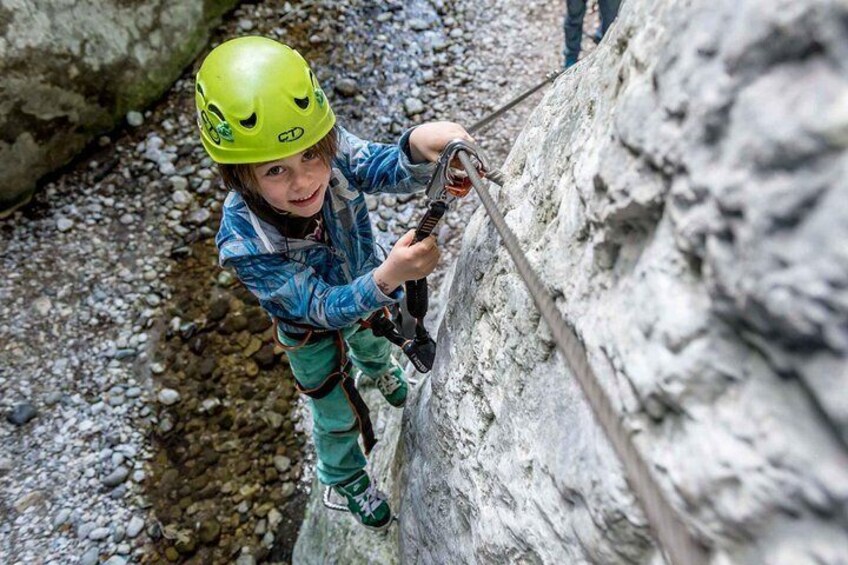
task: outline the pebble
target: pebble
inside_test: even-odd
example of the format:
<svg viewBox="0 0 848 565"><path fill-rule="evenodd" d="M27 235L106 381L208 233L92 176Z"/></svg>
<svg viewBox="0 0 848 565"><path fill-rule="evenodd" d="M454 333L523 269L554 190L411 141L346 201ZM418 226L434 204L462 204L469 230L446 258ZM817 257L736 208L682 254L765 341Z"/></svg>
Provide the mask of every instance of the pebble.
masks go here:
<svg viewBox="0 0 848 565"><path fill-rule="evenodd" d="M272 508L269 512L267 518L269 527L271 531L276 531L277 527L282 522L283 516L276 508Z"/></svg>
<svg viewBox="0 0 848 565"><path fill-rule="evenodd" d="M145 523L143 519L137 516L133 516L127 526L126 531L126 536L131 539L137 537L144 527Z"/></svg>
<svg viewBox="0 0 848 565"><path fill-rule="evenodd" d="M254 557L250 554L242 553L238 558L235 563L235 565L256 565L256 561Z"/></svg>
<svg viewBox="0 0 848 565"><path fill-rule="evenodd" d="M188 188L189 182L185 177L175 175L168 178L173 189L177 191L184 191Z"/></svg>
<svg viewBox="0 0 848 565"><path fill-rule="evenodd" d="M38 412L34 405L28 402L24 402L16 405L12 410L8 412L6 418L9 423L19 427L24 425L33 419L38 415Z"/></svg>
<svg viewBox="0 0 848 565"><path fill-rule="evenodd" d="M220 536L221 530L221 526L219 522L213 518L202 521L198 529L198 536L201 542L208 545L216 543Z"/></svg>
<svg viewBox="0 0 848 565"><path fill-rule="evenodd" d="M126 120L129 125L133 127L137 127L141 126L144 122L144 118L143 114L137 111L129 111L126 116Z"/></svg>
<svg viewBox="0 0 848 565"><path fill-rule="evenodd" d="M281 489L282 496L286 499L290 497L295 492L296 488L293 482L286 482L282 484Z"/></svg>
<svg viewBox="0 0 848 565"><path fill-rule="evenodd" d="M404 108L407 116L411 117L418 114L422 113L425 109L424 103L420 99L413 97L409 97L404 100Z"/></svg>
<svg viewBox="0 0 848 565"><path fill-rule="evenodd" d="M126 555L130 553L131 551L131 546L127 543L120 543L117 548L117 553L122 555Z"/></svg>
<svg viewBox="0 0 848 565"><path fill-rule="evenodd" d="M192 200L192 196L188 192L184 190L177 190L172 193L171 198L175 206L179 209L184 209L188 207Z"/></svg>
<svg viewBox="0 0 848 565"><path fill-rule="evenodd" d="M430 25L427 21L419 18L412 18L408 23L410 28L414 31L423 31L429 29Z"/></svg>
<svg viewBox="0 0 848 565"><path fill-rule="evenodd" d="M357 84L355 80L348 78L342 78L336 81L335 90L344 96L348 97L352 97L359 93L359 89Z"/></svg>
<svg viewBox="0 0 848 565"><path fill-rule="evenodd" d="M74 224L73 220L64 217L60 217L57 221L57 229L61 232L66 232L73 228Z"/></svg>
<svg viewBox="0 0 848 565"><path fill-rule="evenodd" d="M208 209L204 208L198 208L191 212L186 220L196 225L205 224L211 217L211 213Z"/></svg>
<svg viewBox="0 0 848 565"><path fill-rule="evenodd" d="M124 558L116 555L111 556L103 565L126 565L128 561Z"/></svg>
<svg viewBox="0 0 848 565"><path fill-rule="evenodd" d="M127 213L122 215L121 215L119 219L119 222L124 225L129 225L135 222L135 217L131 214Z"/></svg>
<svg viewBox="0 0 848 565"><path fill-rule="evenodd" d="M283 456L275 456L273 459L273 463L275 467L280 473L284 473L288 471L291 466L291 461L289 457Z"/></svg>
<svg viewBox="0 0 848 565"><path fill-rule="evenodd" d="M232 285L235 281L235 276L229 270L224 270L219 273L216 279L217 284L222 287L228 287Z"/></svg>
<svg viewBox="0 0 848 565"><path fill-rule="evenodd" d="M51 311L53 309L53 305L50 299L43 296L38 298L33 301L33 308L39 315L43 316L47 316Z"/></svg>
<svg viewBox="0 0 848 565"><path fill-rule="evenodd" d="M56 515L53 520L52 525L54 530L58 529L66 523L70 517L71 513L69 509L61 509Z"/></svg>
<svg viewBox="0 0 848 565"><path fill-rule="evenodd" d="M99 562L99 551L97 547L92 547L83 554L80 558L79 565L97 565Z"/></svg>
<svg viewBox="0 0 848 565"><path fill-rule="evenodd" d="M181 398L179 392L173 389L165 388L160 390L157 396L159 402L167 406L173 405L180 401Z"/></svg>
<svg viewBox="0 0 848 565"><path fill-rule="evenodd" d="M81 539L87 539L90 533L96 528L96 524L89 522L84 522L78 526L77 531L77 536Z"/></svg>
<svg viewBox="0 0 848 565"><path fill-rule="evenodd" d="M105 527L100 527L91 531L88 536L89 539L95 541L100 541L108 538L111 532L109 528Z"/></svg>
<svg viewBox="0 0 848 565"><path fill-rule="evenodd" d="M59 391L53 391L48 393L44 400L45 404L49 406L53 406L59 403L62 399L63 393Z"/></svg>
<svg viewBox="0 0 848 565"><path fill-rule="evenodd" d="M125 481L129 474L129 470L125 466L120 466L113 471L108 475L102 479L103 485L107 487L115 487L119 485Z"/></svg>

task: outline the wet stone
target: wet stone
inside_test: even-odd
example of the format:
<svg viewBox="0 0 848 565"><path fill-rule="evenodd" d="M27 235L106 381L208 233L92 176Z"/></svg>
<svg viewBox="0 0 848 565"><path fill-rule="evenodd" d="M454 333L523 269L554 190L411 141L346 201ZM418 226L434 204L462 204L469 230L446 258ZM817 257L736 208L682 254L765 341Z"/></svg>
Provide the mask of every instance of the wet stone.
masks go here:
<svg viewBox="0 0 848 565"><path fill-rule="evenodd" d="M262 333L272 325L272 322L266 314L259 312L249 317L248 326L247 328L250 333L257 334Z"/></svg>
<svg viewBox="0 0 848 565"><path fill-rule="evenodd" d="M250 357L259 351L263 344L261 340L255 337L253 337L245 348L243 352L245 357Z"/></svg>
<svg viewBox="0 0 848 565"><path fill-rule="evenodd" d="M285 473L290 469L291 465L291 461L288 457L282 456L276 456L273 460L273 464L280 473Z"/></svg>
<svg viewBox="0 0 848 565"><path fill-rule="evenodd" d="M228 317L226 319L221 325L218 331L222 334L228 335L242 331L248 326L248 319L242 314L236 314Z"/></svg>
<svg viewBox="0 0 848 565"><path fill-rule="evenodd" d="M229 311L229 299L222 296L214 299L210 305L207 315L207 319L214 322L220 321L226 316Z"/></svg>
<svg viewBox="0 0 848 565"><path fill-rule="evenodd" d="M261 369L271 369L276 363L276 356L274 352L274 346L271 344L265 344L253 357L254 360Z"/></svg>
<svg viewBox="0 0 848 565"><path fill-rule="evenodd" d="M195 335L198 329L197 325L193 322L188 322L180 325L179 328L179 333L183 340L188 340Z"/></svg>
<svg viewBox="0 0 848 565"><path fill-rule="evenodd" d="M214 371L216 367L216 358L209 356L211 357L206 357L201 360L198 366L198 370L200 377L205 379L213 376Z"/></svg>
<svg viewBox="0 0 848 565"><path fill-rule="evenodd" d="M207 346L208 342L208 338L204 335L198 335L193 338L190 342L190 348L193 353L200 355L204 352Z"/></svg>
<svg viewBox="0 0 848 565"><path fill-rule="evenodd" d="M193 535L188 535L182 536L177 539L174 545L174 547L179 553L184 555L188 555L194 552L196 548L196 541Z"/></svg>
<svg viewBox="0 0 848 565"><path fill-rule="evenodd" d="M216 519L212 518L201 521L198 531L198 536L201 543L208 545L213 545L217 543L220 538L221 530L221 525Z"/></svg>

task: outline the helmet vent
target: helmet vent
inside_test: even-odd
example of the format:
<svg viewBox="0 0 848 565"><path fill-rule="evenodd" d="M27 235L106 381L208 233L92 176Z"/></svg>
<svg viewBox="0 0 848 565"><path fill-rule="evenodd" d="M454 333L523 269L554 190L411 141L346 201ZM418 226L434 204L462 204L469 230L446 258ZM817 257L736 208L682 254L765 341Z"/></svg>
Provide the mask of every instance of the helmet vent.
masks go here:
<svg viewBox="0 0 848 565"><path fill-rule="evenodd" d="M310 98L307 97L303 98L294 98L294 100L298 107L302 109L303 110L307 109L309 105L309 99Z"/></svg>
<svg viewBox="0 0 848 565"><path fill-rule="evenodd" d="M255 112L248 118L240 121L239 122L242 126L248 129L252 128L256 125L257 121L257 116Z"/></svg>
<svg viewBox="0 0 848 565"><path fill-rule="evenodd" d="M198 83L197 82L196 88L198 92L201 96L204 96L204 92L202 86Z"/></svg>
<svg viewBox="0 0 848 565"><path fill-rule="evenodd" d="M221 121L226 121L226 120L223 114L217 106L213 104L209 104L207 108L211 112L217 116Z"/></svg>

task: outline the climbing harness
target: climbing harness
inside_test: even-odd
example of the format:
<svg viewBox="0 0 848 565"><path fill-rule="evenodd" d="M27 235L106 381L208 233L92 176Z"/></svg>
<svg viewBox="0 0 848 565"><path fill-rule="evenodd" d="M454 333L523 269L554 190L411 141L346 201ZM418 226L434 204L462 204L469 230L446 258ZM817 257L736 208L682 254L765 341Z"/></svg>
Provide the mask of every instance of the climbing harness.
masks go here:
<svg viewBox="0 0 848 565"><path fill-rule="evenodd" d="M377 441L375 437L368 407L357 390L354 380L351 375L352 364L346 353L345 341L341 330L322 330L287 320L285 323L304 328L306 332L299 343L293 346L284 345L280 340L278 321L274 319L274 337L278 345L285 351L294 351L317 339L326 339L331 337L335 339L339 354L339 362L336 370L329 375L317 386L310 388L305 387L295 377L295 386L298 391L314 399L320 399L326 397L336 386L340 386L356 418L355 426L359 429L363 441L364 455L369 455ZM290 337L294 338L294 334L286 334Z"/></svg>

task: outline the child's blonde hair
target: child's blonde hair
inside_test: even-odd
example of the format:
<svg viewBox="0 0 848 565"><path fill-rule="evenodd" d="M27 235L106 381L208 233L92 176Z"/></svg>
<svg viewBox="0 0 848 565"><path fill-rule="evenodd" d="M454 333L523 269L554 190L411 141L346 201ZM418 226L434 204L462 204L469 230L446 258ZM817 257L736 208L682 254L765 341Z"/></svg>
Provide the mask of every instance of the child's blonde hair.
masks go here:
<svg viewBox="0 0 848 565"><path fill-rule="evenodd" d="M255 175L253 164L226 164L218 163L218 169L226 188L237 192L250 198L260 198L257 179ZM336 127L333 127L321 140L307 150L314 150L319 158L327 167L331 167L331 163L338 150L338 135Z"/></svg>

